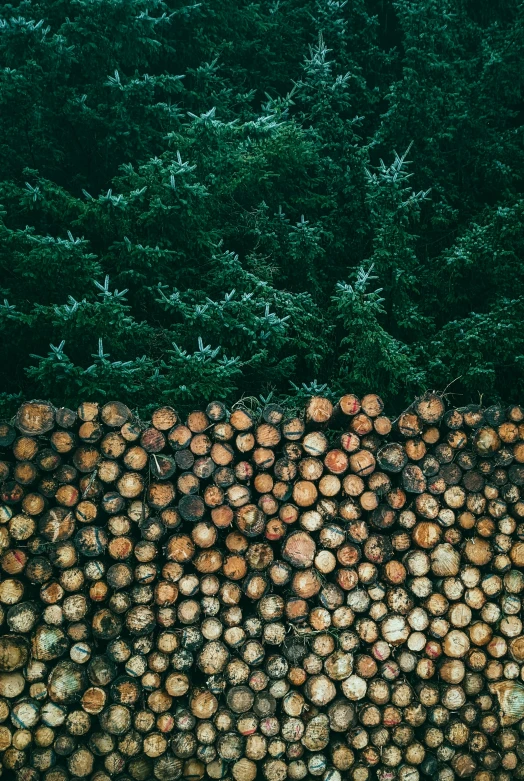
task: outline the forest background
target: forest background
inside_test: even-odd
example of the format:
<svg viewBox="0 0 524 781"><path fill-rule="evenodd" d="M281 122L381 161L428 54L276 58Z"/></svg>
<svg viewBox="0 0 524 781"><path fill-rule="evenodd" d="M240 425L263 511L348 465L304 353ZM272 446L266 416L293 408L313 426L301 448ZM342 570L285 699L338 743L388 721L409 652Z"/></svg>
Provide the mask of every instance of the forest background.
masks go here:
<svg viewBox="0 0 524 781"><path fill-rule="evenodd" d="M23 0L0 9L0 416L10 415L23 398L50 398L54 403L78 405L79 400L118 398L146 415L150 405L165 402L188 408L213 398L257 404L261 397L297 405L309 393L378 392L397 412L424 389L448 390L455 404L522 401L524 397L524 3L513 0L203 0L193 3L155 0Z"/></svg>

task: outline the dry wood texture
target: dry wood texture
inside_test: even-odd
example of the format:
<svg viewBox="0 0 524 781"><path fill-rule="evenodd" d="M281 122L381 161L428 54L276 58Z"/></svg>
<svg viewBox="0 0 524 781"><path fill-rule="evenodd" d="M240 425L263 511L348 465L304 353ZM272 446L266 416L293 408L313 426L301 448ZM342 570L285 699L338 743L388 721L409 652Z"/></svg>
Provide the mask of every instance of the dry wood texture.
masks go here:
<svg viewBox="0 0 524 781"><path fill-rule="evenodd" d="M137 419L125 404L84 402L74 412L41 400L23 404L14 420L0 423L0 759L3 776L21 781L131 781L224 780L416 781L420 779L490 781L524 780L524 634L522 620L524 546L524 411L520 406L448 409L440 395L430 392L392 421L377 394L310 399L302 413L289 415L275 403L255 412L240 405L229 411L217 401L182 418L168 405L157 409L148 423Z"/></svg>

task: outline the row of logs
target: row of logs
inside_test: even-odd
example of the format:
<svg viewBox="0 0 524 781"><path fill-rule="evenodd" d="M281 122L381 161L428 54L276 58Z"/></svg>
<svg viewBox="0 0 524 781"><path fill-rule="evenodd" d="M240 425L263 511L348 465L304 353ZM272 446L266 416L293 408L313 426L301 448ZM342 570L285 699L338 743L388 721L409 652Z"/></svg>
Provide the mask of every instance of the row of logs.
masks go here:
<svg viewBox="0 0 524 781"><path fill-rule="evenodd" d="M524 589L524 410L521 406L448 409L441 395L428 392L394 420L387 417L378 395L311 398L301 414L290 416L276 403L254 412L240 404L229 410L219 401L182 419L172 407L159 407L145 423L124 404L84 402L74 411L39 400L23 404L13 421L0 423L0 763L3 776L21 781L151 781L314 781L424 781L524 779L524 635L521 612Z"/></svg>

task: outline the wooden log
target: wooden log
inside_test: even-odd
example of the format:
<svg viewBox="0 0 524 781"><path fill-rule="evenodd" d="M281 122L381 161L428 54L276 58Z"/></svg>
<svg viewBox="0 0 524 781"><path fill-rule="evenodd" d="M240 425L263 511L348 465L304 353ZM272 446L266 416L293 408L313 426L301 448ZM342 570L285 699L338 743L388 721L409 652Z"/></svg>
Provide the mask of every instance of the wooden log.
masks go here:
<svg viewBox="0 0 524 781"><path fill-rule="evenodd" d="M40 436L48 432L53 428L55 421L55 412L54 408L49 402L41 401L33 401L22 404L17 413L15 420L15 425L22 434L29 436Z"/></svg>

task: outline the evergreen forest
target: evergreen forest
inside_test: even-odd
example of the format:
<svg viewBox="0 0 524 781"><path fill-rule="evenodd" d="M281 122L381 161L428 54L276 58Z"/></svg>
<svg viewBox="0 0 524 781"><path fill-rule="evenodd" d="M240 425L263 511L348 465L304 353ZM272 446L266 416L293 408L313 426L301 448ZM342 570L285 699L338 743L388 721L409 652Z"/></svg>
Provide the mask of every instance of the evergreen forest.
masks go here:
<svg viewBox="0 0 524 781"><path fill-rule="evenodd" d="M379 392L391 410L400 411L415 395L431 389L449 393L453 404L511 402L524 398L524 3L516 0L57 0L24 0L1 4L0 19L0 416L9 416L24 398L51 399L56 405L77 405L81 399L119 399L144 414L161 402L188 409L210 398L259 404L270 398L293 406L312 393Z"/></svg>

